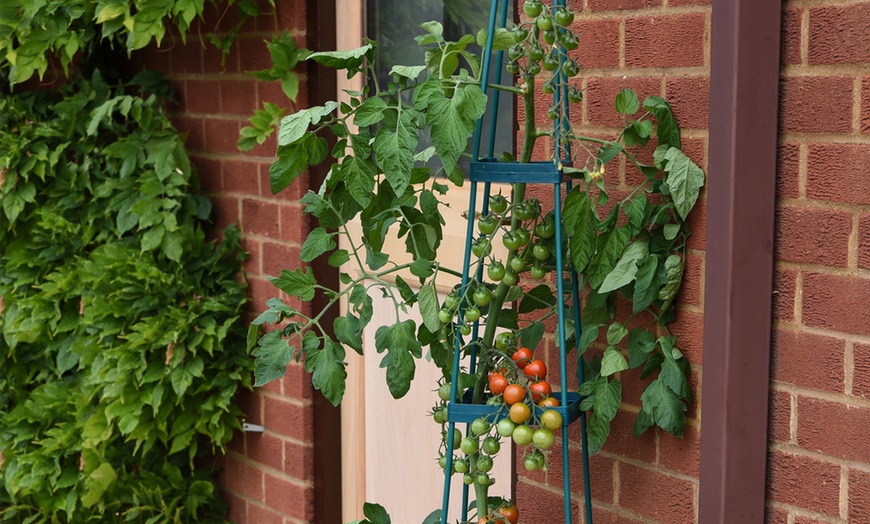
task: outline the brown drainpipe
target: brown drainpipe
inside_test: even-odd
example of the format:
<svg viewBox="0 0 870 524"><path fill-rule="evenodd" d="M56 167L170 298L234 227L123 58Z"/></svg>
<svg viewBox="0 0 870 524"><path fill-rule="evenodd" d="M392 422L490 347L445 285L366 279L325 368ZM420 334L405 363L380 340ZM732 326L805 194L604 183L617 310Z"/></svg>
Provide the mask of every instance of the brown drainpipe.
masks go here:
<svg viewBox="0 0 870 524"><path fill-rule="evenodd" d="M713 5L707 217L705 302L699 521L703 524L751 524L764 522L765 506L769 379L771 344L772 293L780 46L781 0L714 0Z"/></svg>

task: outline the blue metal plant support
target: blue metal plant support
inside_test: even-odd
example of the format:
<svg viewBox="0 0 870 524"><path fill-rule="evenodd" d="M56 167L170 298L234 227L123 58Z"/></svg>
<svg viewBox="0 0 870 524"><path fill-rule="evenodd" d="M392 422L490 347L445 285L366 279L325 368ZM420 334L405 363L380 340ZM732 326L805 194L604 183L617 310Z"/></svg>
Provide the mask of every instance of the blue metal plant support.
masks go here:
<svg viewBox="0 0 870 524"><path fill-rule="evenodd" d="M564 232L561 223L562 198L571 188L571 181L563 176L562 167L571 164L570 142L565 137L569 129L567 105L568 86L561 66L554 72L556 87L554 101L560 116L554 123L554 162L519 163L495 161L494 152L500 91L490 88L491 72L495 85L501 82L503 51L493 51L493 37L497 27L506 28L509 6L509 0L492 0L485 48L481 73L481 88L489 97L490 117L485 155L482 155L483 116L477 123L469 174L470 190L464 264L460 296L464 296L469 284L472 261L472 242L475 236L474 225L479 184L483 182L483 216L489 212L491 183L552 184L554 197L556 270L559 362L559 391L553 394L561 403L555 408L562 417L561 437L562 468L565 524L572 522L569 462L569 424L579 420L582 451L586 524L592 524L591 502L586 421L579 408L581 399L578 393L567 390L566 294L570 293L575 331L575 343L580 344L580 309L578 276L575 268L564 260L562 249ZM469 424L477 418L485 418L494 423L506 416L503 406L465 403L470 401L470 395L461 395L458 389L459 380L453 379L448 412L447 450L441 524L447 524L453 463L454 431L457 423ZM459 377L462 357L463 338L457 326L451 376ZM462 497L462 521L468 521L468 488L466 484ZM473 375L476 365L476 346L471 346L468 369ZM583 366L577 350L579 384L584 383ZM479 327L478 322L473 322L471 338L477 340ZM566 0L553 0L552 7L566 7ZM478 264L476 276L479 282L483 279L483 266ZM565 56L564 48L560 54L560 66ZM459 316L463 315L464 305L460 304ZM535 407L539 416L545 408ZM565 282L565 272L570 275L570 282Z"/></svg>

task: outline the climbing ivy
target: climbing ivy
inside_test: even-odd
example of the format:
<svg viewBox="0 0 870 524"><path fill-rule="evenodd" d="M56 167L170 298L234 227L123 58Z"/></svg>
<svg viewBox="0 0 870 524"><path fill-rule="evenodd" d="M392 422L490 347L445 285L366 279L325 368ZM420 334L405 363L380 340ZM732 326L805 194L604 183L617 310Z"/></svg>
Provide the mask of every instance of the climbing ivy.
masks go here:
<svg viewBox="0 0 870 524"><path fill-rule="evenodd" d="M10 522L222 522L225 504L219 497L209 456L225 447L240 424L241 411L231 403L239 388L250 388L250 367L239 323L245 300L245 284L237 279L242 254L236 229L226 231L222 242L208 241L201 226L211 211L209 200L197 194L196 178L181 138L163 113L161 97L136 90L135 84L154 84L154 77L140 77L127 89L110 87L98 73L92 79L68 84L62 90L0 97L0 214L0 332L0 521Z"/></svg>

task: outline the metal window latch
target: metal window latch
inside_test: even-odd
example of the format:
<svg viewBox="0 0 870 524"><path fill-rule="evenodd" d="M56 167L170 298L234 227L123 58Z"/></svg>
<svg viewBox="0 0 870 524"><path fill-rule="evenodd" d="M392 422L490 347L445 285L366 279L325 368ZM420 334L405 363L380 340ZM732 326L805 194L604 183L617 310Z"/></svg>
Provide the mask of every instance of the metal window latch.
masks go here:
<svg viewBox="0 0 870 524"><path fill-rule="evenodd" d="M243 423L243 431L248 432L256 432L261 433L265 431L265 427L261 425L252 424L248 423Z"/></svg>

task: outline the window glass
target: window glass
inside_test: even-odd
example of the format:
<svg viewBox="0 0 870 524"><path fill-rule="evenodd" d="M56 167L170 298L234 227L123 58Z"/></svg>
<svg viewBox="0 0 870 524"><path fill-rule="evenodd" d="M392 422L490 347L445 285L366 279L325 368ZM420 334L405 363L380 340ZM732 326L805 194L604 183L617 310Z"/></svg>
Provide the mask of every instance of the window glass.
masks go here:
<svg viewBox="0 0 870 524"><path fill-rule="evenodd" d="M380 85L386 85L389 81L389 71L395 65L420 65L424 63L424 51L413 39L424 32L418 26L425 21L437 21L443 24L445 39L455 41L465 34L476 34L479 29L487 26L490 12L491 0L368 0L366 4L367 22L366 32L368 37L378 42L377 57L377 72ZM502 92L499 105L494 156L498 157L503 152L514 152L514 108L513 97ZM483 140L481 144L481 154L486 155L491 106L484 118ZM509 83L512 76L502 71L502 83ZM476 45L470 51L478 55L481 51ZM421 137L421 144L428 142L427 137ZM511 5L508 12L514 12Z"/></svg>

